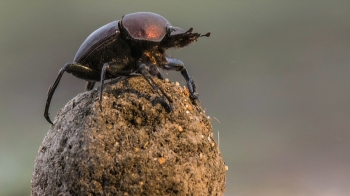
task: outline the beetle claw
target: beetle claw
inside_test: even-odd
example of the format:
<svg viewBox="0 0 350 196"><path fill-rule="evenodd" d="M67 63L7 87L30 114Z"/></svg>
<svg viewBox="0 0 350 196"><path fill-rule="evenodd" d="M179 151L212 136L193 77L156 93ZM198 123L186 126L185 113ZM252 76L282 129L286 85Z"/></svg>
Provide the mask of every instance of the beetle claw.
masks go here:
<svg viewBox="0 0 350 196"><path fill-rule="evenodd" d="M195 92L191 94L190 97L192 100L198 100L199 102L199 97L198 93L195 93Z"/></svg>

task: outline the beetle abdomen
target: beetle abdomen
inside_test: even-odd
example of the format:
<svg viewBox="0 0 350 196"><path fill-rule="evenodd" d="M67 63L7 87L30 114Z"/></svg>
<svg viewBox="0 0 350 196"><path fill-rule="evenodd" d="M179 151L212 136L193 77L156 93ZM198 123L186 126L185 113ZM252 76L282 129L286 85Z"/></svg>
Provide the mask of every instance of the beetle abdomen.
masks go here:
<svg viewBox="0 0 350 196"><path fill-rule="evenodd" d="M82 44L78 50L74 58L74 62L79 62L77 63L85 64L86 59L89 59L90 56L94 54L94 52L99 50L99 47L104 47L110 42L117 38L119 34L118 21L113 21L99 28L90 34Z"/></svg>

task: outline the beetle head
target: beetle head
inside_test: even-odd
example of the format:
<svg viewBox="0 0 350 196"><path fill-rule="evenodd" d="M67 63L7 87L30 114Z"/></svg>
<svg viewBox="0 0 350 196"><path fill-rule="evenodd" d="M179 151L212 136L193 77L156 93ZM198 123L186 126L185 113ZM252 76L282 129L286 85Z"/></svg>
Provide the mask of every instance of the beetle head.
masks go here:
<svg viewBox="0 0 350 196"><path fill-rule="evenodd" d="M192 33L193 29L194 28L190 28L190 29L186 31L181 28L177 27L169 26L167 28L167 35L161 42L159 47L166 49L173 47L177 47L180 48L188 45L195 41L197 41L198 38L201 37L205 36L208 37L210 36L210 32L207 33L203 35L199 33Z"/></svg>

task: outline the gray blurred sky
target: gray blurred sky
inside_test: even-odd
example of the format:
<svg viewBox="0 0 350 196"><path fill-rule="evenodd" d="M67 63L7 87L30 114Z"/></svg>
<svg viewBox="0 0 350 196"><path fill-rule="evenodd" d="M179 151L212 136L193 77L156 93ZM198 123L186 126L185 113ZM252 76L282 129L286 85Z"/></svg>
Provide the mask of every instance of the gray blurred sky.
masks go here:
<svg viewBox="0 0 350 196"><path fill-rule="evenodd" d="M43 116L47 89L53 82L60 68L66 63L71 61L80 45L92 31L111 21L120 19L123 14L139 11L149 11L164 15L173 25L187 29L193 26L196 32L212 32L211 38L202 38L196 43L184 49L170 51L171 55L182 60L197 83L202 105L210 116L220 120L212 120L215 136L220 130L220 147L225 161L228 166L226 195L247 196L345 196L350 195L350 56L350 1L159 1L61 1L57 2L35 1L0 1L0 191L0 195L29 195L31 175L37 151L49 127ZM84 91L85 82L66 73L60 84L52 102L51 115L55 115L60 108L77 94ZM185 84L179 73L169 73L170 79Z"/></svg>

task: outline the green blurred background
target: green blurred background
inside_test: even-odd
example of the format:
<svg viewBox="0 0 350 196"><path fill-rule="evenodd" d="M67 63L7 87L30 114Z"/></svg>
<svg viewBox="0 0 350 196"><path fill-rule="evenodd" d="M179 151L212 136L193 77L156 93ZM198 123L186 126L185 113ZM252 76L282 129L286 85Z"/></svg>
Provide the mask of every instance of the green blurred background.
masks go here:
<svg viewBox="0 0 350 196"><path fill-rule="evenodd" d="M165 16L173 25L187 29L193 26L196 32L212 32L211 38L202 38L196 43L184 49L170 51L171 55L180 59L184 62L197 84L202 106L211 117L216 138L220 131L220 147L225 161L228 166L226 195L249 196L350 196L350 1L144 1L129 1L0 1L0 192L1 196L30 195L30 180L38 148L50 126L43 117L47 89L53 82L60 68L67 62L71 62L79 46L92 31L111 21L120 19L124 14L140 11L150 11ZM52 102L51 117L73 97L84 90L85 82L67 73L59 85ZM185 85L184 80L179 73L169 72L168 77Z"/></svg>

